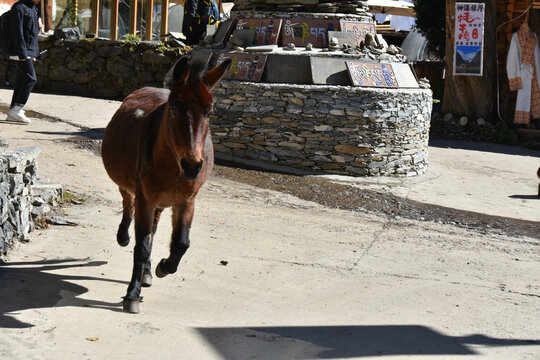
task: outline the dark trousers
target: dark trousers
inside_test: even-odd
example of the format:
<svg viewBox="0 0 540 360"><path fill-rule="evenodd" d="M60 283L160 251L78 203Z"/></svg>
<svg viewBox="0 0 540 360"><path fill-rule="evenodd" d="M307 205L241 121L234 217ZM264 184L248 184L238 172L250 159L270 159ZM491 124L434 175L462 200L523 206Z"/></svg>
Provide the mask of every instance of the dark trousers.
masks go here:
<svg viewBox="0 0 540 360"><path fill-rule="evenodd" d="M186 45L192 45L190 46L197 45L205 38L206 34L206 32L201 32L199 33L188 33L186 36Z"/></svg>
<svg viewBox="0 0 540 360"><path fill-rule="evenodd" d="M15 85L12 99L11 103L11 107L18 105L25 105L33 88L37 82L37 79L32 59L28 59L25 61L15 61L16 71L16 81Z"/></svg>

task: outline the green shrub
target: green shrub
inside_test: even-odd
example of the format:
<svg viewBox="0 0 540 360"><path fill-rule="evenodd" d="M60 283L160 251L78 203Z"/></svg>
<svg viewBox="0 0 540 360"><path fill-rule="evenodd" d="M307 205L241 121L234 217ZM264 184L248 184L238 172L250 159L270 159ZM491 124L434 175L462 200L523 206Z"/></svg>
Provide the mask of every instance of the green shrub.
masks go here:
<svg viewBox="0 0 540 360"><path fill-rule="evenodd" d="M445 56L446 36L446 0L413 0L414 8L416 15L416 28L428 41L428 49L434 52L443 60Z"/></svg>
<svg viewBox="0 0 540 360"><path fill-rule="evenodd" d="M132 34L128 33L123 36L123 40L132 41L141 41L140 37L134 34Z"/></svg>

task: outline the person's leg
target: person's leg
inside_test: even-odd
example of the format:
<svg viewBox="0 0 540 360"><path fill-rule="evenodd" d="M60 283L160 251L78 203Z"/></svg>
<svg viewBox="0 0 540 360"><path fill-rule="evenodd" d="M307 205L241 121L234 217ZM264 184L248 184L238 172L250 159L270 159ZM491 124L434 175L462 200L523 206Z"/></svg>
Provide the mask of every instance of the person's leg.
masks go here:
<svg viewBox="0 0 540 360"><path fill-rule="evenodd" d="M16 64L17 77L11 104L11 108L17 105L22 107L27 103L28 99L33 88L37 82L37 79L32 59L28 59L25 61L17 61Z"/></svg>
<svg viewBox="0 0 540 360"><path fill-rule="evenodd" d="M6 121L21 124L30 124L30 119L27 118L24 112L23 108L28 100L30 94L37 81L33 62L30 58L25 61L16 61L16 82L12 98L10 109L8 113Z"/></svg>
<svg viewBox="0 0 540 360"><path fill-rule="evenodd" d="M14 107L18 98L20 98L21 88L23 87L24 83L24 75L20 69L19 66L20 61L13 61L16 74L15 78L14 89L11 102L10 108Z"/></svg>

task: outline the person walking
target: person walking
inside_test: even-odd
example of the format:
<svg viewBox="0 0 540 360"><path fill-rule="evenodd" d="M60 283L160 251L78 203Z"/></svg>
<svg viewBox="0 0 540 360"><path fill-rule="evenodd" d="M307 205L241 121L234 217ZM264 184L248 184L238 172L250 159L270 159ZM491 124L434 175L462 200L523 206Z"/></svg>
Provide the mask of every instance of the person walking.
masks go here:
<svg viewBox="0 0 540 360"><path fill-rule="evenodd" d="M16 75L16 81L9 112L5 121L18 124L28 125L30 122L23 109L27 102L30 94L37 81L34 65L33 63L39 55L38 37L39 29L39 22L38 5L41 0L20 0L13 5L9 20L10 27L13 46L10 55L10 59L15 61Z"/></svg>
<svg viewBox="0 0 540 360"><path fill-rule="evenodd" d="M215 23L219 17L219 10L217 10L217 6L214 0L185 0L184 5L184 14L182 28L182 32L186 38L186 45L197 45L206 36L207 30L207 25Z"/></svg>

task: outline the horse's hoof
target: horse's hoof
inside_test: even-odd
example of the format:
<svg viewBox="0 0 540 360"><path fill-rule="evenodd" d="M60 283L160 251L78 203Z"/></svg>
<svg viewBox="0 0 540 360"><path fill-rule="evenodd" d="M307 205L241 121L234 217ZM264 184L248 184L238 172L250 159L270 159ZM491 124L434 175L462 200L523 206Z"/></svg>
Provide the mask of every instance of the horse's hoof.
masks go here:
<svg viewBox="0 0 540 360"><path fill-rule="evenodd" d="M130 241L130 237L128 236L117 236L117 240L118 244L122 247L126 247L129 243Z"/></svg>
<svg viewBox="0 0 540 360"><path fill-rule="evenodd" d="M143 274L141 282L141 286L144 287L150 287L152 284L152 276L149 274Z"/></svg>
<svg viewBox="0 0 540 360"><path fill-rule="evenodd" d="M123 311L129 313L138 314L140 310L139 307L140 301L138 300L132 300L124 299L123 302Z"/></svg>
<svg viewBox="0 0 540 360"><path fill-rule="evenodd" d="M157 266L156 269L155 273L158 278L162 278L169 274L164 268L166 259L162 259Z"/></svg>

